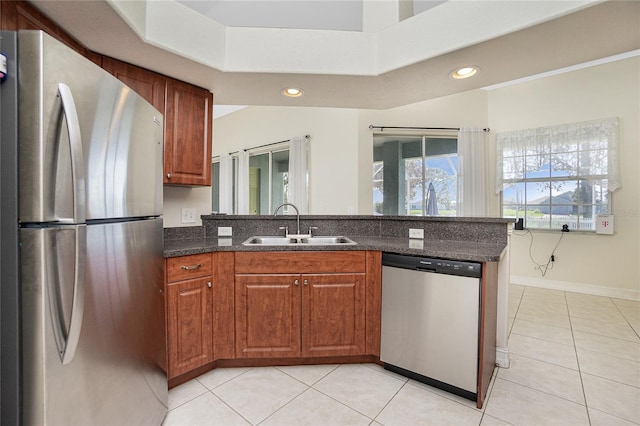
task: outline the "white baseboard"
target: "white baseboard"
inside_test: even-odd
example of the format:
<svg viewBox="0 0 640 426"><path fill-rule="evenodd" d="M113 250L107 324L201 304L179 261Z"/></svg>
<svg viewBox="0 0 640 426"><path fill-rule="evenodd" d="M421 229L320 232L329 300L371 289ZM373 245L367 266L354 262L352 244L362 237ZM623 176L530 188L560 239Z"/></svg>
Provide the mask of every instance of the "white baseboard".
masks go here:
<svg viewBox="0 0 640 426"><path fill-rule="evenodd" d="M496 350L496 364L498 367L505 368L509 368L510 364L509 353L509 348L507 347L497 347Z"/></svg>
<svg viewBox="0 0 640 426"><path fill-rule="evenodd" d="M558 290L608 297L640 301L640 291L617 288L605 287L589 284L568 282L536 278L523 276L511 275L510 279L510 283L534 287Z"/></svg>

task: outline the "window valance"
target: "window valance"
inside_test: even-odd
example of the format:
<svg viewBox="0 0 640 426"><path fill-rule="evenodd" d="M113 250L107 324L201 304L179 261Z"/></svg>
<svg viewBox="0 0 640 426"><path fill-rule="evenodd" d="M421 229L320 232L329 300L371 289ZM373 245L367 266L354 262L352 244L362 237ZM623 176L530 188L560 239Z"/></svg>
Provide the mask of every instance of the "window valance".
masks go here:
<svg viewBox="0 0 640 426"><path fill-rule="evenodd" d="M496 195L507 186L524 180L548 167L550 176L564 176L582 179L608 179L608 190L613 191L621 186L619 167L618 140L619 118L603 119L501 133L497 133Z"/></svg>

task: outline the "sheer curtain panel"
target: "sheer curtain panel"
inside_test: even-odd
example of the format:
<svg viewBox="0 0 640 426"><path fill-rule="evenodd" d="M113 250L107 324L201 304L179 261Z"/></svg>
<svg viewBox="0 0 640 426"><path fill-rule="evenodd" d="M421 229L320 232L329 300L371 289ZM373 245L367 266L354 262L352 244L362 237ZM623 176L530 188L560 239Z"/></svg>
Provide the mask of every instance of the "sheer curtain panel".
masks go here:
<svg viewBox="0 0 640 426"><path fill-rule="evenodd" d="M231 156L227 154L222 154L220 157L220 167L219 190L219 207L220 213L233 214L233 160Z"/></svg>
<svg viewBox="0 0 640 426"><path fill-rule="evenodd" d="M292 137L290 143L290 157L288 182L287 201L297 206L301 214L308 214L308 199L307 195L308 179L308 137Z"/></svg>
<svg viewBox="0 0 640 426"><path fill-rule="evenodd" d="M487 192L486 175L486 132L479 128L461 127L458 133L458 180L457 203L457 215L462 217L487 216L487 203L486 196Z"/></svg>
<svg viewBox="0 0 640 426"><path fill-rule="evenodd" d="M249 159L250 153L246 150L240 150L238 154L238 197L237 214L241 215L245 215L249 214Z"/></svg>

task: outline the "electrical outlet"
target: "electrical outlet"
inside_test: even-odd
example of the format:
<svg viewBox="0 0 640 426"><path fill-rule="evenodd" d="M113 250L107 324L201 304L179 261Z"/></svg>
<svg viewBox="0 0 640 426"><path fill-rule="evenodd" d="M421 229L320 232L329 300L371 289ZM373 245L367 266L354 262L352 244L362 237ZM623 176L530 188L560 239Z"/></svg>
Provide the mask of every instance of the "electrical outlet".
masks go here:
<svg viewBox="0 0 640 426"><path fill-rule="evenodd" d="M232 236L232 227L218 227L218 236L221 237L228 237Z"/></svg>
<svg viewBox="0 0 640 426"><path fill-rule="evenodd" d="M196 219L195 217L196 213L195 212L195 208L182 208L182 223L195 223Z"/></svg>
<svg viewBox="0 0 640 426"><path fill-rule="evenodd" d="M424 239L424 229L416 229L410 228L409 231L409 238L422 239Z"/></svg>
<svg viewBox="0 0 640 426"><path fill-rule="evenodd" d="M409 242L409 248L418 249L424 249L424 241L419 239L410 239Z"/></svg>

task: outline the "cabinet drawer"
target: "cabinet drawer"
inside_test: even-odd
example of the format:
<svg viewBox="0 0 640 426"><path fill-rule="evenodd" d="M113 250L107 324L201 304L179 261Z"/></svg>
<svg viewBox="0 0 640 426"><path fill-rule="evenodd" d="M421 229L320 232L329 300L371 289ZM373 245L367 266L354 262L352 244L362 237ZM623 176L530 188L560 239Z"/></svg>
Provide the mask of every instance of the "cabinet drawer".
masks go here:
<svg viewBox="0 0 640 426"><path fill-rule="evenodd" d="M244 274L283 273L333 273L346 272L363 273L366 268L366 251L336 251L314 252L236 252L235 267L236 273Z"/></svg>
<svg viewBox="0 0 640 426"><path fill-rule="evenodd" d="M166 263L167 267L166 273L168 283L180 281L195 278L208 276L212 275L212 253L205 253L207 254L202 254L178 257L174 258L168 258Z"/></svg>

